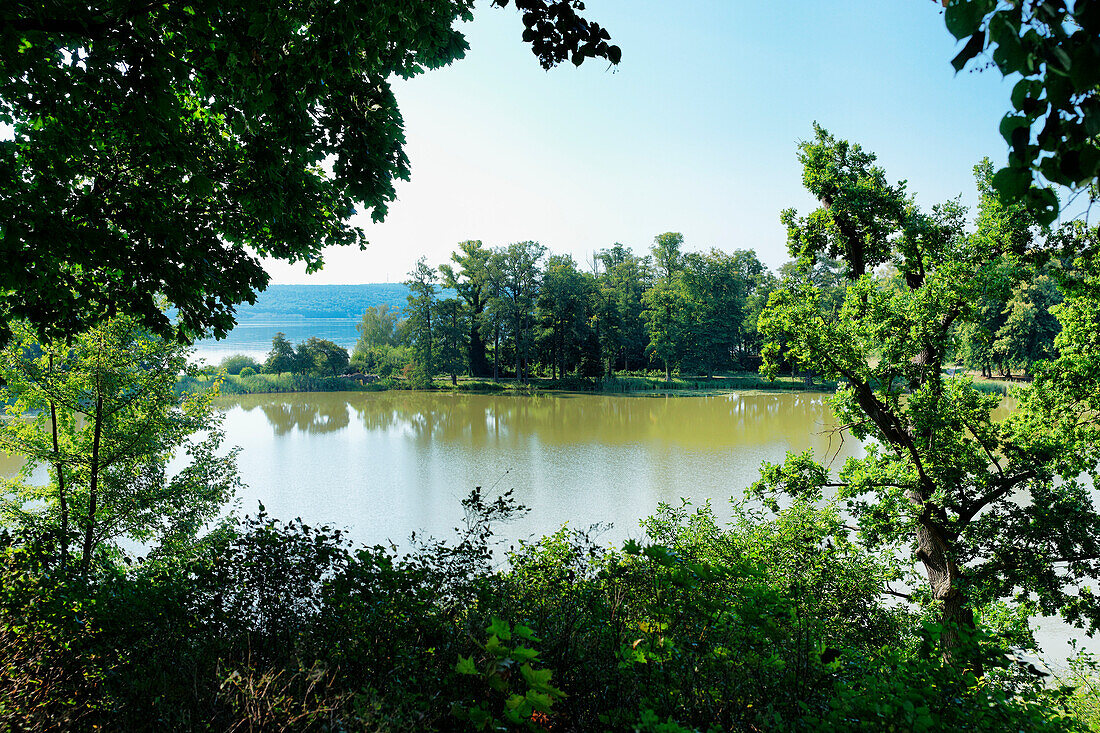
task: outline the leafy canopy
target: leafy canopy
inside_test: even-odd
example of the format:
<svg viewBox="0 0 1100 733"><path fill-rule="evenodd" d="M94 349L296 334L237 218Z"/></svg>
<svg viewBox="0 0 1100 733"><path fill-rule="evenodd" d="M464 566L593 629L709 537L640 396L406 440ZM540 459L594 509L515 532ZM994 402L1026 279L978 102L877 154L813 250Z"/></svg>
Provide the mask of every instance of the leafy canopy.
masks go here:
<svg viewBox="0 0 1100 733"><path fill-rule="evenodd" d="M468 44L454 24L472 19L473 0L318 0L158 3L13 0L0 6L0 124L13 126L13 137L0 141L0 324L26 318L42 336L71 336L119 311L135 315L147 326L167 336L170 324L154 300L161 293L178 309L179 335L186 340L210 331L223 336L233 325L233 304L252 299L268 282L260 257L305 263L308 271L319 269L324 246L366 244L364 231L349 221L358 209L381 221L394 197L394 181L409 177L402 121L389 81L444 66L463 56ZM608 32L578 16L579 1L518 2L527 29L523 33L546 68L565 58L601 57L617 64L620 50L607 44ZM0 325L0 343L11 334Z"/></svg>
<svg viewBox="0 0 1100 733"><path fill-rule="evenodd" d="M987 209L1001 205L989 192L983 195L984 216L977 234L965 233L964 213L954 201L921 212L898 186L889 186L871 154L852 155L854 147L817 128L815 138L800 147L809 187L823 205L804 219L786 211L791 253L812 264L839 253L847 267L848 284L838 313L832 311L820 286L804 278L789 281L773 293L760 321L766 370L774 374L785 359L842 383L832 403L846 432L868 443L866 458L848 460L836 481L812 456L790 456L785 467L768 467L756 489L761 493L781 492L807 500L820 498L825 487L833 487L857 519L863 539L873 544L910 546L912 560L923 565L927 582L923 596L937 603L945 625L972 626L974 608L1002 598L1039 606L1045 614L1060 612L1071 621L1100 625L1100 603L1082 585L1100 576L1100 517L1080 475L1097 471L1096 378L1094 354L1069 349L1089 330L1073 324L1095 313L1095 278L1083 278L1082 294L1055 310L1065 329L1058 342L1062 357L1037 367L1035 385L1021 393L1019 408L1006 420L996 417L1001 398L978 391L968 378L944 375L954 327L972 320L984 289L1004 278L1000 260L1019 244L982 225L1003 220ZM835 203L860 200L888 215L844 220ZM945 633L944 643L950 647L956 638ZM1086 244L1068 235L1079 250Z"/></svg>
<svg viewBox="0 0 1100 733"><path fill-rule="evenodd" d="M1003 76L1020 75L1011 92L1011 109L1000 122L1000 132L1010 147L1008 164L994 175L993 185L1006 199L1023 201L1042 224L1051 224L1061 209L1052 186L1065 186L1074 189L1095 188L1100 178L1100 3L1095 0L1022 0L1016 3L993 0L944 0L946 28L965 45L951 63L958 72L984 51Z"/></svg>

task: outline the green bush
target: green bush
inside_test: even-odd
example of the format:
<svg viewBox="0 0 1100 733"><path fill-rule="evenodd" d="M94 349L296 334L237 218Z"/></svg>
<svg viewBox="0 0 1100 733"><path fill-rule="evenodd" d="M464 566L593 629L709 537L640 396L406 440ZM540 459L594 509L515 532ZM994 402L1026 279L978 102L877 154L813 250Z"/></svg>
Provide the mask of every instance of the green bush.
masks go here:
<svg viewBox="0 0 1100 733"><path fill-rule="evenodd" d="M845 542L838 515L828 508L799 504L767 520L740 506L731 525L718 524L708 508L664 507L645 524L645 539L607 550L593 533L567 529L510 551L502 568L494 551L493 525L521 511L506 495L491 502L478 490L464 501L468 521L454 539L423 541L407 554L385 547L355 547L340 530L272 519L264 513L220 528L185 555L122 564L105 554L87 581L57 571L54 547L27 537L4 539L0 558L0 730L62 728L130 730L630 730L661 731L748 730L1085 730L1065 712L1061 693L1003 675L976 676L933 655L937 630L882 600L880 589L891 563ZM989 671L1004 663L989 637L977 642ZM1087 721L1087 696L1075 708Z"/></svg>
<svg viewBox="0 0 1100 733"><path fill-rule="evenodd" d="M222 369L228 374L233 375L240 375L244 369L251 369L253 374L263 369L257 361L250 357L242 354L233 354L222 359L219 366Z"/></svg>
<svg viewBox="0 0 1100 733"><path fill-rule="evenodd" d="M239 372L239 376L244 377L249 377L257 375L257 370L250 366L246 366Z"/></svg>

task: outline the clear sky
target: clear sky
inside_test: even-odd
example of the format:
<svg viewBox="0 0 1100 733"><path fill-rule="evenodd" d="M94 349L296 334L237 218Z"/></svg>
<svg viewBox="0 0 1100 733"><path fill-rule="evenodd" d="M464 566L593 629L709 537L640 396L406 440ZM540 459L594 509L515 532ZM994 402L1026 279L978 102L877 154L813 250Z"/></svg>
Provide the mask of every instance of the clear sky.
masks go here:
<svg viewBox="0 0 1100 733"><path fill-rule="evenodd" d="M891 180L905 179L923 206L960 195L969 207L975 202L972 168L986 154L1002 165L1008 152L996 129L1009 104L1010 85L995 71L955 74L949 63L957 46L944 27L940 3L929 0L793 0L770 2L739 0L587 0L586 16L606 26L623 52L622 63L613 71L597 59L544 72L519 36L523 26L514 8L497 9L482 0L474 21L462 27L472 48L463 61L394 86L405 121L412 180L397 185L398 198L382 225L361 217L371 242L368 250L329 249L324 270L307 277L301 267L268 262L275 283L350 283L400 281L422 254L433 266L446 261L458 241L477 238L492 246L533 238L557 253L571 253L582 266L595 250L620 242L644 253L658 232L681 231L688 249L753 249L772 268L787 260L779 210L791 206L807 212L814 204L802 188L795 144L811 136L813 121L877 154Z"/></svg>

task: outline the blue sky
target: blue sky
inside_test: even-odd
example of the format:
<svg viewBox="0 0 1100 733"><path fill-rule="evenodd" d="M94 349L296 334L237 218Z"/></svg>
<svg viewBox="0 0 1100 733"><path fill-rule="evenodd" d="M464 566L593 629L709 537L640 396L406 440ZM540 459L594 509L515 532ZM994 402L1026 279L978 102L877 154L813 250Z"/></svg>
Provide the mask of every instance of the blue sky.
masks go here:
<svg viewBox="0 0 1100 733"><path fill-rule="evenodd" d="M790 205L807 212L815 204L802 189L795 145L811 135L814 121L876 153L891 180L905 179L924 206L961 194L967 205L975 203L972 166L985 155L1002 164L1007 150L996 129L1012 87L995 71L955 74L949 63L957 45L944 28L940 4L929 0L795 0L763 3L733 0L587 0L587 16L608 28L624 55L616 71L591 59L578 69L569 64L545 73L520 38L522 26L515 9L494 9L482 0L473 22L462 26L472 48L463 61L394 85L405 122L413 180L398 185L398 198L384 224L365 223L371 244L368 250L330 249L323 271L307 277L301 268L269 262L274 283L350 283L400 281L422 254L434 265L446 261L458 241L478 238L493 246L531 238L584 264L594 251L618 241L644 252L658 232L683 231L688 249L753 249L773 268L787 259L779 211Z"/></svg>

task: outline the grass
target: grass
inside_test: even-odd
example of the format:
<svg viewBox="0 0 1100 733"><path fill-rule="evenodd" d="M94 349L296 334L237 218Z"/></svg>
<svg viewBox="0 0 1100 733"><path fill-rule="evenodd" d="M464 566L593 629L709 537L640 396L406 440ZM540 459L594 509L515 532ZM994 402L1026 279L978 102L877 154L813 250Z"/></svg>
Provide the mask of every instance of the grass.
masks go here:
<svg viewBox="0 0 1100 733"><path fill-rule="evenodd" d="M497 381L462 376L454 386L447 376L437 377L427 389L444 392L527 394L549 392L586 392L604 394L653 394L682 395L752 390L813 391L833 391L836 383L816 384L808 387L801 378L781 377L770 381L753 372L734 372L715 376L709 379L704 376L680 376L666 382L662 376L653 376L641 373L621 374L606 380L578 377L569 377L554 379L535 377L522 384L511 378ZM282 373L245 376L227 375L221 378L219 393L225 395L303 392L355 391L364 392L410 389L414 386L407 380L394 377L367 384L343 377L319 377ZM180 391L208 390L218 378L214 375L181 378L177 386Z"/></svg>
<svg viewBox="0 0 1100 733"><path fill-rule="evenodd" d="M572 376L556 379L533 377L523 384L511 378L498 380L462 376L454 386L448 376L436 377L430 386L422 385L415 388L446 392L528 394L550 392L585 392L603 394L647 394L684 395L738 391L801 391L830 392L836 389L836 382L817 382L808 387L801 377L779 376L772 382L754 371L724 373L713 377L682 375L666 381L661 374L622 373L605 380ZM227 375L222 380L219 391L223 395L261 394L270 393L350 391L365 392L414 389L413 382L399 377L388 377L366 385L341 376L321 377L283 373L245 376ZM987 393L1009 394L1012 387L1019 386L1018 382L985 379L971 374L976 389ZM191 391L209 388L217 378L213 374L196 377L183 377L178 384L177 389Z"/></svg>

